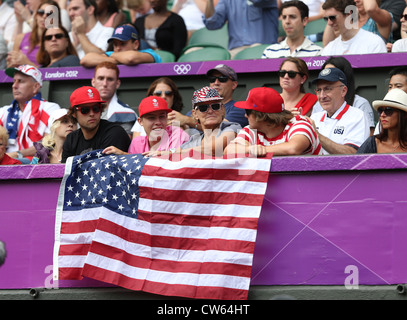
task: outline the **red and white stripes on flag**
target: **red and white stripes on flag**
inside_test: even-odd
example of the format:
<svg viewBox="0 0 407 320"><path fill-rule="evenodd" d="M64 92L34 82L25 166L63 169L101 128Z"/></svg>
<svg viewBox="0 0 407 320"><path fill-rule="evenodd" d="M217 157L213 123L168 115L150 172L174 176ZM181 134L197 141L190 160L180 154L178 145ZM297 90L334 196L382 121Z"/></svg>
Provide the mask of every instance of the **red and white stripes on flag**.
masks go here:
<svg viewBox="0 0 407 320"><path fill-rule="evenodd" d="M85 167L86 161L81 160L78 176L74 176L68 167L77 157L67 163L67 171L62 183L57 213L57 227L54 263L54 279L79 279L84 276L128 288L158 294L204 299L247 299L258 220L267 184L271 160L254 158L196 160L191 158L174 161L157 158L146 159L138 154L108 159L104 156L87 162L96 162ZM109 170L102 174L105 178L112 171L116 179L108 181L108 185L119 184L122 189L112 188L105 194L100 182L103 178L99 169L110 163ZM83 208L70 210L76 200ZM78 182L81 191L74 191L73 180ZM141 173L137 178L135 172L138 165ZM84 182L92 176L94 180L90 183ZM135 167L128 164L135 159ZM136 179L139 190L133 185ZM101 205L97 204L99 193ZM133 206L138 199L138 208Z"/></svg>

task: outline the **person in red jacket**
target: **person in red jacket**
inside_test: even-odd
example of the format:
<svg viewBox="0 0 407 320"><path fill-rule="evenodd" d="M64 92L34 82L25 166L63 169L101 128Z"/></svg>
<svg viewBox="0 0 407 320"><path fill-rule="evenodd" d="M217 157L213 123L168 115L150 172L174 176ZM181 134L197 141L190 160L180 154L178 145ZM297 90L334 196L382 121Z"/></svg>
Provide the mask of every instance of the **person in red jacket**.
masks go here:
<svg viewBox="0 0 407 320"><path fill-rule="evenodd" d="M8 146L8 140L9 136L6 129L4 127L0 126L0 165L18 165L22 163L19 160L12 158L6 154L7 144Z"/></svg>

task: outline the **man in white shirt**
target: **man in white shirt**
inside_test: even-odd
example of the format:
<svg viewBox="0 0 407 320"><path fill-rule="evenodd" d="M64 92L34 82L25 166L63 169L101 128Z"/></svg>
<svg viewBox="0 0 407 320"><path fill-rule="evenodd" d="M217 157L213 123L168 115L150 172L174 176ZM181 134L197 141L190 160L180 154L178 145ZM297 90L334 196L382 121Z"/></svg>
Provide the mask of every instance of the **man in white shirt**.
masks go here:
<svg viewBox="0 0 407 320"><path fill-rule="evenodd" d="M324 19L327 20L327 27L329 32L333 31L333 32L337 37L326 45L320 54L323 56L355 54L387 53L386 45L381 37L371 32L361 29L353 19L357 19L357 13L350 11L353 7L356 11L355 1L351 0L328 0L323 4L324 14Z"/></svg>
<svg viewBox="0 0 407 320"><path fill-rule="evenodd" d="M345 74L339 69L335 68L326 68L320 72L318 78L313 81L316 86L316 92L319 101L324 111L318 112L311 115L313 121L318 132L318 137L321 143L323 150L323 154L354 154L360 146L370 135L370 130L369 125L363 111L350 106L346 103L345 98L347 91L347 82Z"/></svg>
<svg viewBox="0 0 407 320"><path fill-rule="evenodd" d="M9 6L7 2L3 0L0 0L0 33L4 38L6 41L9 52L13 47L14 37L14 30L17 24L17 22L16 17L14 12L14 8Z"/></svg>
<svg viewBox="0 0 407 320"><path fill-rule="evenodd" d="M131 137L131 130L137 118L137 114L129 106L118 99L116 91L120 86L121 82L119 78L119 70L116 64L109 62L102 62L96 66L94 76L92 79L92 86L98 90L101 96L101 99L105 101L107 106L102 113L101 119L105 119L111 122L115 122L121 125Z"/></svg>
<svg viewBox="0 0 407 320"><path fill-rule="evenodd" d="M97 6L94 0L71 0L68 6L68 11L71 22L72 31L70 33L70 38L76 49L80 60L86 53L93 52L102 53L106 51L108 44L108 39L112 36L114 28L104 27L96 18L96 10Z"/></svg>
<svg viewBox="0 0 407 320"><path fill-rule="evenodd" d="M280 10L281 14L282 26L286 34L286 39L279 43L273 44L267 47L264 51L262 57L263 59L268 58L277 58L293 56L294 57L299 57L316 56L320 55L322 48L305 37L304 33L304 29L308 22L309 11L308 6L301 1L294 0L283 3Z"/></svg>
<svg viewBox="0 0 407 320"><path fill-rule="evenodd" d="M47 123L51 113L61 107L57 104L43 100L40 96L40 90L42 86L42 73L36 68L29 65L23 65L16 68L9 68L5 71L8 76L13 78L12 92L14 100L11 104L0 108L0 125L5 127L9 135L9 140L7 152L10 157L15 158L32 157L35 153L35 149L33 143L42 139L45 135L50 133L50 125Z"/></svg>

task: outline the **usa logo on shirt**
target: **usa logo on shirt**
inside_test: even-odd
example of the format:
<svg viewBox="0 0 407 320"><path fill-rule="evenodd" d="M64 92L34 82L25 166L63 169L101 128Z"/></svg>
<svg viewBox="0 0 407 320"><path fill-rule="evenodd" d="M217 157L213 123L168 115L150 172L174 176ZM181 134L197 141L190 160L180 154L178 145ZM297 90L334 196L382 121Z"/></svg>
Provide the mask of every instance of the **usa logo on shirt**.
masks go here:
<svg viewBox="0 0 407 320"><path fill-rule="evenodd" d="M334 134L342 135L344 132L344 128L345 130L344 126L337 126L336 128L335 126Z"/></svg>

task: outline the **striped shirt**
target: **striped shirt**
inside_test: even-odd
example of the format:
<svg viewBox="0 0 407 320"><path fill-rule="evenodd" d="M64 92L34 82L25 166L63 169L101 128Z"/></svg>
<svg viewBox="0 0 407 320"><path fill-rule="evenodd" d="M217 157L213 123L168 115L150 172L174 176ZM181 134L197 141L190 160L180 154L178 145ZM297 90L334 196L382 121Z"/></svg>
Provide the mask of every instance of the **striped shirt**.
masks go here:
<svg viewBox="0 0 407 320"><path fill-rule="evenodd" d="M275 145L287 142L295 135L303 135L307 137L311 144L310 147L302 154L313 155L320 155L322 147L318 138L317 133L314 129L310 121L306 118L302 116L298 115L293 117L283 130L279 136L273 138L269 138L261 132L254 130L247 126L240 131L236 139L243 139L249 143L249 145L259 145L268 146Z"/></svg>
<svg viewBox="0 0 407 320"><path fill-rule="evenodd" d="M303 43L292 52L286 41L286 39L279 43L273 44L267 47L263 52L262 59L274 58L293 57L300 57L319 56L322 50L322 48L311 41L305 37Z"/></svg>

